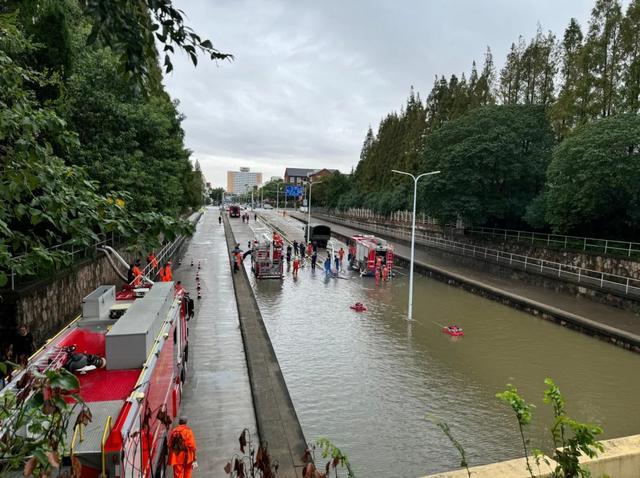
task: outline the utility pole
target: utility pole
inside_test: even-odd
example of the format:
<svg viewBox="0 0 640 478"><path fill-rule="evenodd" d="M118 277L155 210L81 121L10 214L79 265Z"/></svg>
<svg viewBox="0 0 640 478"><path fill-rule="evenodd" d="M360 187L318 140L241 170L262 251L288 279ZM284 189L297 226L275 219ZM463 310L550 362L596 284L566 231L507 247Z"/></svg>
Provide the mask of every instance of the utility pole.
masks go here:
<svg viewBox="0 0 640 478"><path fill-rule="evenodd" d="M414 266L415 233L416 217L416 208L417 188L418 180L423 177L440 173L440 171L434 171L421 174L417 176L407 172L396 170L391 171L395 173L409 176L413 179L414 183L413 204L412 225L411 245L410 264L409 292L408 307L408 315L407 320L413 320L412 314L413 302L413 288Z"/></svg>

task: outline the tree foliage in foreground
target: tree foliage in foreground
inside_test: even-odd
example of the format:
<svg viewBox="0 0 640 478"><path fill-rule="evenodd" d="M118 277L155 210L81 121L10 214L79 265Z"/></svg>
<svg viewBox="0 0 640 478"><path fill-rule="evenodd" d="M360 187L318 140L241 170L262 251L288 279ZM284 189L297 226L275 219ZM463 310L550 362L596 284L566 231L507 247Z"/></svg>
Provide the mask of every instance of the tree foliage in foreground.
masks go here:
<svg viewBox="0 0 640 478"><path fill-rule="evenodd" d="M60 467L63 455L67 451L71 436L68 432L71 424L70 420L75 414L76 420L73 426L86 426L91 420L91 413L78 393L79 382L76 376L64 369L40 372L34 369L25 373L20 380L16 389L8 390L0 398L0 422L3 426L0 430L0 476L13 476L21 470L24 477L49 477ZM5 374L8 364L0 361L0 374Z"/></svg>
<svg viewBox="0 0 640 478"><path fill-rule="evenodd" d="M602 119L582 126L555 149L548 171L548 181L545 195L546 217L549 224L558 232L578 231L587 234L596 234L603 229L617 235L633 237L634 232L640 232L640 117L635 114L624 114Z"/></svg>
<svg viewBox="0 0 640 478"><path fill-rule="evenodd" d="M198 60L198 54L204 54L212 60L233 59L232 55L222 52L215 48L209 39L204 39L185 23L185 12L175 7L172 0L145 0L133 2L128 0L79 0L85 11L92 17L92 29L87 41L91 45L108 46L120 54L120 66L136 83L141 84L153 77L157 53L155 45L156 41L162 45L163 62L166 73L172 72L173 66L171 58L177 49L187 54L195 66Z"/></svg>
<svg viewBox="0 0 640 478"><path fill-rule="evenodd" d="M97 85L94 94L80 88L74 91L85 96L71 101L62 93L74 90L78 77L95 78L98 72L77 71L81 56L67 48L69 62L45 62L48 46L40 41L37 45L26 38L20 15L16 12L0 16L0 162L0 287L6 284L9 271L28 276L69 263L69 254L48 248L61 244L78 247L93 243L102 234L116 233L133 247L152 248L162 232L167 239L188 230L188 226L175 217L187 207L200 203L184 191L198 192L195 176L182 143L183 134L175 107L164 93L145 98L125 95L127 85L123 87L112 104L105 85ZM131 186L125 181L138 171L145 175L151 165L165 173L157 182L141 176L153 189L135 184ZM76 19L72 8L64 10L63 6L73 6L73 1L53 3L59 23ZM95 112L96 108L102 111L85 123L77 122L80 136L65 118L76 121L80 111ZM33 29L37 25L48 28L39 17L32 17L32 35L41 40L58 38ZM115 118L114 104L129 115ZM107 50L94 50L86 55L99 55ZM96 135L83 134L93 126ZM80 165L78 158L94 159ZM46 10L41 10L42 18L50 18ZM126 130L122 137L114 133ZM96 70L104 65L94 64ZM101 175L103 169L109 173Z"/></svg>

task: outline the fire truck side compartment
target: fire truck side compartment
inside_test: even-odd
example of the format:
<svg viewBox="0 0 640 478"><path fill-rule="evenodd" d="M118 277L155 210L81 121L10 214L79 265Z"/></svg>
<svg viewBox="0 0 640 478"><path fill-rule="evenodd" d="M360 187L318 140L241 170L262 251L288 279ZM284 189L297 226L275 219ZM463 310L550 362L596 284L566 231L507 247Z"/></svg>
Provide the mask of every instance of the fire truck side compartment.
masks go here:
<svg viewBox="0 0 640 478"><path fill-rule="evenodd" d="M107 368L111 370L140 368L146 360L171 306L174 298L174 282L157 282L143 298L136 300L105 336L105 341Z"/></svg>
<svg viewBox="0 0 640 478"><path fill-rule="evenodd" d="M82 312L82 317L85 319L96 319L103 320L108 318L110 309L115 302L115 286L111 285L102 285L83 299Z"/></svg>

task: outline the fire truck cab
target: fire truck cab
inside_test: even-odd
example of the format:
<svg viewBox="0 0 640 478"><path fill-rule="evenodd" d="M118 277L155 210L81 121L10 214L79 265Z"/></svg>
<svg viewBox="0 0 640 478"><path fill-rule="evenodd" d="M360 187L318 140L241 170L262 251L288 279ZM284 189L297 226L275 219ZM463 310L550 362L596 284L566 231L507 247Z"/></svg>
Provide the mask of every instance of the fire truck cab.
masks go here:
<svg viewBox="0 0 640 478"><path fill-rule="evenodd" d="M231 205L229 208L229 217L233 218L234 217L240 217L241 213L241 209L239 205Z"/></svg>
<svg viewBox="0 0 640 478"><path fill-rule="evenodd" d="M360 272L361 276L374 276L377 269L387 266L389 273L389 277L393 275L394 254L393 247L385 240L372 235L353 235L349 241L349 248L351 252L351 267Z"/></svg>

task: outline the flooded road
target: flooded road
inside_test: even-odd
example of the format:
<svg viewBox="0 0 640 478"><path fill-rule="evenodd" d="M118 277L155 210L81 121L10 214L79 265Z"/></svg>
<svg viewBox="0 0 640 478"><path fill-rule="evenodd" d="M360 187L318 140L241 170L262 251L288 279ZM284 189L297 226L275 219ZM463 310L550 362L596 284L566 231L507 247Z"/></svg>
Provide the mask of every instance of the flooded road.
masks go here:
<svg viewBox="0 0 640 478"><path fill-rule="evenodd" d="M638 373L640 356L417 274L414 286L414 323L405 321L408 286L406 271L401 270L393 281L376 285L375 280L347 272L341 279L326 279L322 270L305 267L295 281L288 272L283 281L253 281L258 302L307 440L325 436L345 451L359 476L414 477L458 467L459 457L439 428L424 418L429 413L448 423L455 437L465 446L471 466L522 455L514 415L494 397L508 383L513 383L529 402L535 403L532 445L539 448L549 444L547 428L552 421L548 406L541 404L545 377L552 377L566 396L568 412L577 419L602 424L606 438L640 433L640 416L636 413L640 388ZM274 214L266 216L289 235L301 234L301 224L293 219L276 218ZM441 324L457 324L465 329L465 337L453 338L441 333ZM233 227L239 241L246 241L251 232L237 220ZM348 307L355 302L365 303L369 311L359 314Z"/></svg>

